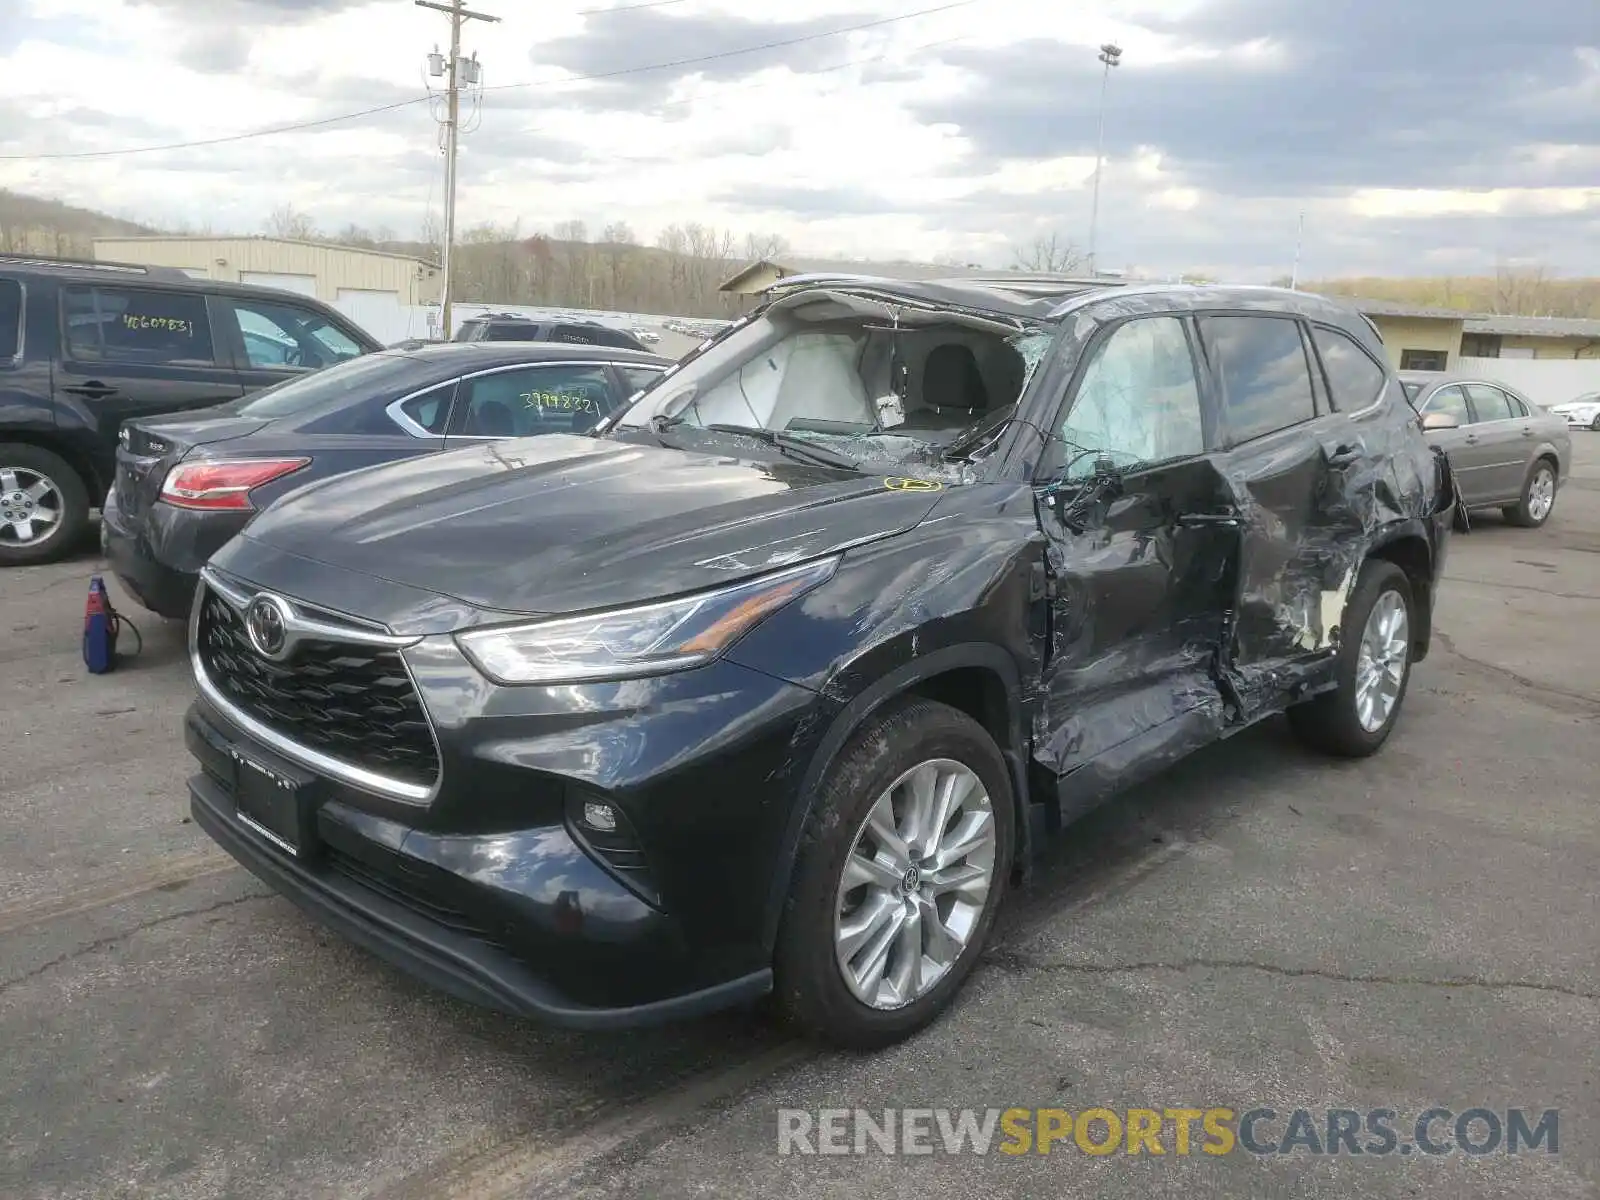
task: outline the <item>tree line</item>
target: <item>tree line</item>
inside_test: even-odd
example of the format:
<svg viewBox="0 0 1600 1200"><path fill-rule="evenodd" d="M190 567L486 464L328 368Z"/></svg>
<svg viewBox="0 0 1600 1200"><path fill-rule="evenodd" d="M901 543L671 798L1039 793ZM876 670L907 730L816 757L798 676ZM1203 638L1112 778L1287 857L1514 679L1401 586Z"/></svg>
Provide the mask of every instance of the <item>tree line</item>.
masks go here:
<svg viewBox="0 0 1600 1200"><path fill-rule="evenodd" d="M594 232L582 219L555 224L548 232L523 230L520 222L475 224L458 231L452 259L453 299L460 301L654 313L693 317L723 317L738 312L744 299L720 292L720 285L750 261L789 253L788 242L778 235L745 234L692 222L668 226L648 245L624 222L611 222ZM329 234L320 233L314 219L291 208L280 208L269 217L265 230L273 236L320 240L414 255L436 262L442 260L443 236L441 221L430 215L416 241L396 240L388 230L349 225Z"/></svg>
<svg viewBox="0 0 1600 1200"><path fill-rule="evenodd" d="M745 234L699 223L671 224L648 245L623 221L593 227L581 220L569 220L544 231L525 230L519 222L477 224L458 231L453 266L455 300L714 317L737 313L747 301L718 291L722 283L750 261L790 254L786 239L772 234ZM1337 278L1300 282L1302 290L1482 313L1600 318L1600 278L1558 278L1546 266L1508 266L1484 276ZM229 232L185 224L160 229L52 200L0 189L0 253L92 258L94 237L152 235L227 236ZM416 240L399 237L391 229L350 224L325 232L311 214L284 205L273 212L258 232L273 236L325 241L440 260L443 240L440 221L430 217ZM1052 234L1013 248L1009 266L1018 269L1070 273L1083 268L1083 255L1072 242ZM957 259L943 258L937 265L963 265Z"/></svg>

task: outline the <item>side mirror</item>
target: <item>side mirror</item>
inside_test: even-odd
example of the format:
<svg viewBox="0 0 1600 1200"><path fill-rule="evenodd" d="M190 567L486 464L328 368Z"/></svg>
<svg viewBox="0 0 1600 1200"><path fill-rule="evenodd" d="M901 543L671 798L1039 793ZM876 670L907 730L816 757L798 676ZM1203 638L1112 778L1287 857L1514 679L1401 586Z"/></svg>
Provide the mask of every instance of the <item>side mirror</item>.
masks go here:
<svg viewBox="0 0 1600 1200"><path fill-rule="evenodd" d="M1422 427L1425 431L1434 430L1450 429L1459 427L1459 422L1452 414L1441 412L1432 412L1424 415L1422 421Z"/></svg>

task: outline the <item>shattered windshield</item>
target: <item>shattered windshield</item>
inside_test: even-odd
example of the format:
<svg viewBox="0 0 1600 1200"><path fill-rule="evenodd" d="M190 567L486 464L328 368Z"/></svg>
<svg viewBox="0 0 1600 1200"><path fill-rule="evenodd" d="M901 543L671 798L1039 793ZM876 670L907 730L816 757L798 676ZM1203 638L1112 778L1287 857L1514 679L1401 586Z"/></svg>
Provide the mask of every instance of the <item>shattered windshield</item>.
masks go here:
<svg viewBox="0 0 1600 1200"><path fill-rule="evenodd" d="M877 299L829 292L790 297L671 374L624 414L617 428L749 435L781 448L809 444L848 461L942 462L951 452L968 452L1004 427L1027 383L1055 337L1046 327L956 313L898 310Z"/></svg>

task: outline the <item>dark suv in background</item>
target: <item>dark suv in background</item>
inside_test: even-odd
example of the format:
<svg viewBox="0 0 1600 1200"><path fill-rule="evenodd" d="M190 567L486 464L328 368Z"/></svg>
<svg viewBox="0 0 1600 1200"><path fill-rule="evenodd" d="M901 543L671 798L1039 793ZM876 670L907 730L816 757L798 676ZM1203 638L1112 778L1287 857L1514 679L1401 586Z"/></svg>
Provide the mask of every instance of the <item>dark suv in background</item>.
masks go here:
<svg viewBox="0 0 1600 1200"><path fill-rule="evenodd" d="M1396 725L1413 663L1425 657L1457 494L1446 456L1430 448L1371 327L1353 310L1313 296L1269 288L786 279L773 300L665 373L599 432L489 443L315 482L266 509L206 566L190 629L199 698L186 718L192 810L201 826L254 872L361 943L457 994L497 1007L586 1028L658 1021L776 993L780 1008L807 1029L854 1047L888 1043L929 1022L978 961L1003 896L1035 839L1192 751L1282 712L1311 745L1348 757L1375 753Z"/></svg>
<svg viewBox="0 0 1600 1200"><path fill-rule="evenodd" d="M329 306L303 296L274 289L194 279L175 269L102 262L0 256L0 566L49 562L70 552L94 507L113 484L119 428L124 420L213 406L380 347L370 335Z"/></svg>
<svg viewBox="0 0 1600 1200"><path fill-rule="evenodd" d="M546 341L599 346L648 352L649 348L638 338L625 331L593 321L541 321L515 314L487 314L465 320L457 330L452 340L458 342L499 341Z"/></svg>

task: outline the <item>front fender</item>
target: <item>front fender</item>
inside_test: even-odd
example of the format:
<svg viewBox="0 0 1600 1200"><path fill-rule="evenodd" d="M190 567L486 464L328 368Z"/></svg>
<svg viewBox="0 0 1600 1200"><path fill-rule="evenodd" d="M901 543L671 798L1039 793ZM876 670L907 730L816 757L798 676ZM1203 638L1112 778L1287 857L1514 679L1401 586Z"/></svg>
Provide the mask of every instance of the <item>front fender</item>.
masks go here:
<svg viewBox="0 0 1600 1200"><path fill-rule="evenodd" d="M763 945L769 952L775 943L803 831L812 812L821 781L854 733L886 705L917 688L918 684L959 669L974 668L989 671L1000 679L1006 701L1007 743L1000 748L1009 768L1016 810L1017 861L1027 863L1030 853L1027 727L1021 678L1015 659L997 644L971 642L947 646L925 654L916 654L855 692L836 712L816 745L802 778L777 855L763 923ZM867 679L870 663L854 662L849 677ZM886 655L896 656L910 646L878 648Z"/></svg>

